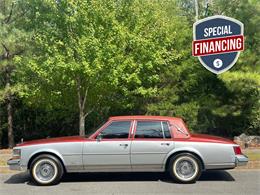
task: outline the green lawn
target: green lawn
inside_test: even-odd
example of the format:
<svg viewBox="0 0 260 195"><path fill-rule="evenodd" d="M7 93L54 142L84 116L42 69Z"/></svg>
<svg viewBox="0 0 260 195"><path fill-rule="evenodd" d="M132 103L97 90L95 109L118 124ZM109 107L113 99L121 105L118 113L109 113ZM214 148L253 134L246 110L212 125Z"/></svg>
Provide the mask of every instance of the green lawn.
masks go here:
<svg viewBox="0 0 260 195"><path fill-rule="evenodd" d="M260 161L260 150L256 150L250 151L252 150L248 150L243 153L248 156L250 161L256 161L256 160Z"/></svg>

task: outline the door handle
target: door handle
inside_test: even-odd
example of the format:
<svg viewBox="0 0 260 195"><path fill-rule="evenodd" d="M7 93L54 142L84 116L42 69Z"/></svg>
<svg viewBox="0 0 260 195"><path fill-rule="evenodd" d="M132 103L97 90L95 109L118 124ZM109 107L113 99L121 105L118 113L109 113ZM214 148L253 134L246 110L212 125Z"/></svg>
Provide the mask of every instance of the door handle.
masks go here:
<svg viewBox="0 0 260 195"><path fill-rule="evenodd" d="M161 143L162 146L169 146L171 144L169 143Z"/></svg>
<svg viewBox="0 0 260 195"><path fill-rule="evenodd" d="M119 144L120 146L127 147L129 145L127 144Z"/></svg>

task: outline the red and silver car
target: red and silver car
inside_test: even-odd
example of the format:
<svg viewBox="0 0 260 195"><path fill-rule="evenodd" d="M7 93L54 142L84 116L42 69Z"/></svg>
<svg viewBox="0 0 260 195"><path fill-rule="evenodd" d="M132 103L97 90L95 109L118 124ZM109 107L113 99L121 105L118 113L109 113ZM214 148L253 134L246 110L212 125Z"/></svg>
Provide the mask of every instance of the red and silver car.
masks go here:
<svg viewBox="0 0 260 195"><path fill-rule="evenodd" d="M182 183L194 183L200 176L202 171L213 169L231 169L237 166L247 164L248 158L242 154L240 147L232 141L222 138L213 136L196 134L191 134L181 118L157 116L119 116L110 118L107 122L92 135L88 138L79 136L71 137L52 138L30 141L19 144L13 149L13 156L8 162L10 169L21 170L29 170L32 180L39 185L49 185L58 183L65 172L168 172L175 181Z"/></svg>

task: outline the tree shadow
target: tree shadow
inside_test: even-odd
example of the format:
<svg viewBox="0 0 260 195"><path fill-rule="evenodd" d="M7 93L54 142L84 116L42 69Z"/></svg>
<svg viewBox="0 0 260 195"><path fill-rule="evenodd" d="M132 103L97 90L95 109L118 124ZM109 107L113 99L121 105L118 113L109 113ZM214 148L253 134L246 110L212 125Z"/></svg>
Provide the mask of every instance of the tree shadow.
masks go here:
<svg viewBox="0 0 260 195"><path fill-rule="evenodd" d="M62 183L71 182L123 182L146 181L159 181L169 183L175 183L170 177L168 174L164 173L152 173L140 172L138 173L70 173L65 175L61 181ZM227 182L231 181L235 181L235 180L230 173L226 171L219 170L217 171L204 171L198 181L227 181ZM4 182L6 184L22 184L35 185L31 182L30 177L28 172L24 172L26 173L20 173L13 175Z"/></svg>

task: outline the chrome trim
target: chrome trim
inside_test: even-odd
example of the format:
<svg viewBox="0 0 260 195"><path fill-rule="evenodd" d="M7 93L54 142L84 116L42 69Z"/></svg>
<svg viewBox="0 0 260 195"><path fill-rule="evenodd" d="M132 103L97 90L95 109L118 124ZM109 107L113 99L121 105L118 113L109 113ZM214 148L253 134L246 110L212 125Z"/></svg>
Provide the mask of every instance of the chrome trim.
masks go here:
<svg viewBox="0 0 260 195"><path fill-rule="evenodd" d="M220 164L209 164L205 165L205 169L207 170L214 169L230 169L235 168L236 164L235 166L235 163L222 163Z"/></svg>
<svg viewBox="0 0 260 195"><path fill-rule="evenodd" d="M145 171L152 172L163 172L164 170L163 165L159 164L134 164L136 165L132 165L132 171L135 172L147 172Z"/></svg>
<svg viewBox="0 0 260 195"><path fill-rule="evenodd" d="M139 154L141 155L146 154L169 154L166 152L131 152L132 156L134 154L140 155ZM167 143L162 143L159 145L167 144L168 146L171 144Z"/></svg>
<svg viewBox="0 0 260 195"><path fill-rule="evenodd" d="M246 155L236 155L236 163L235 161L236 166L243 166L247 164L249 159L248 158Z"/></svg>
<svg viewBox="0 0 260 195"><path fill-rule="evenodd" d="M164 127L163 126L163 122L161 120L161 127L163 135L163 138L165 138Z"/></svg>
<svg viewBox="0 0 260 195"><path fill-rule="evenodd" d="M134 133L134 130L136 122L136 120L133 120L131 131L131 137Z"/></svg>
<svg viewBox="0 0 260 195"><path fill-rule="evenodd" d="M86 165L85 167L84 165L84 170L81 172L130 172L132 171L131 167L130 167L127 165ZM70 170L70 172L78 172L75 170Z"/></svg>
<svg viewBox="0 0 260 195"><path fill-rule="evenodd" d="M110 155L129 155L129 153L116 153L118 154L110 153L84 153L83 156L90 155L107 155L105 156Z"/></svg>
<svg viewBox="0 0 260 195"><path fill-rule="evenodd" d="M26 167L22 166L21 167L20 160L21 159L9 159L7 162L8 166L9 164L9 169L11 170L15 170L22 171L26 170Z"/></svg>

